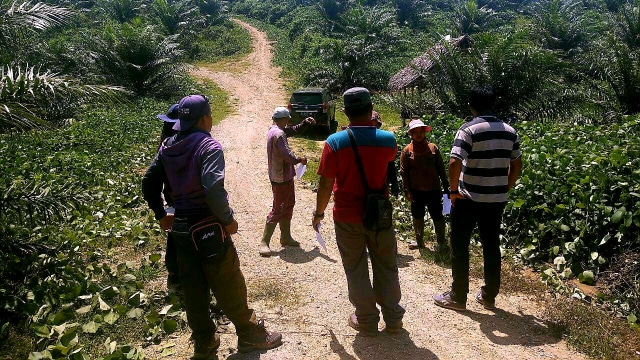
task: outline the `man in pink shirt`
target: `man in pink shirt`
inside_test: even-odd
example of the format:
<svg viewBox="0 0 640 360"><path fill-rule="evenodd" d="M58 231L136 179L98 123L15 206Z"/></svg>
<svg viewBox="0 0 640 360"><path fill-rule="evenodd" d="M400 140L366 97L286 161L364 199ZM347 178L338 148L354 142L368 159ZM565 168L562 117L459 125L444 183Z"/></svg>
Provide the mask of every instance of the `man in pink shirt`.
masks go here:
<svg viewBox="0 0 640 360"><path fill-rule="evenodd" d="M292 127L287 126L291 118L289 110L284 107L277 107L272 116L273 124L268 132L267 143L268 172L272 187L273 197L273 206L267 217L265 227L259 248L260 255L266 257L271 256L270 241L277 224L280 224L280 245L285 246L299 246L299 243L292 238L290 229L295 201L295 189L293 179L295 175L295 165L299 163L303 165L307 163L306 157L297 157L290 148L288 142L288 136L303 132L310 125L315 124L314 117L308 117L299 124Z"/></svg>

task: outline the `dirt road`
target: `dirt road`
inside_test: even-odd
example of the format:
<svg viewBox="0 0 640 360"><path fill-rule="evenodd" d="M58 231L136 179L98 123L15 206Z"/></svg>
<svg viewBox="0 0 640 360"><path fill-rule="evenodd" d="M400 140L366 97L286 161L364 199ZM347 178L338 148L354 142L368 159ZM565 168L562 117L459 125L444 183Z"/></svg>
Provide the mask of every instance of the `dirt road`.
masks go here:
<svg viewBox="0 0 640 360"><path fill-rule="evenodd" d="M249 289L249 302L269 328L282 332L284 344L277 349L243 355L237 353L235 336L232 327L223 330L221 346L218 353L221 359L546 359L587 359L568 349L565 343L549 335L545 324L540 318L541 310L534 300L524 295L502 295L497 298L498 312L487 311L470 299L467 311L462 314L434 306L431 296L447 289L450 283L450 270L419 260L416 253L409 251L404 243L399 244L400 281L403 294L402 304L407 310L404 320L405 331L394 335L383 333L374 338L358 336L347 324L347 316L354 311L348 300L346 281L336 245L330 210L324 222L323 234L328 246L328 255L318 248L310 222L316 194L296 183L297 201L292 225L294 237L302 243L301 249L288 248L281 250L278 244L278 229L274 235L276 257L260 258L257 248L266 216L271 206L271 192L267 174L265 142L272 109L286 103L286 95L279 77L279 70L271 65L270 45L264 34L245 24L241 24L252 34L254 50L246 60L249 64L241 73L214 72L203 68L196 69L195 76L211 79L231 94L237 105L236 111L213 129L211 134L223 144L227 166L226 186L241 229L234 239ZM188 340L190 332L184 332L145 350L149 358L159 358L163 347L171 343L174 354L168 358L187 359L194 351ZM471 281L472 294L481 284Z"/></svg>

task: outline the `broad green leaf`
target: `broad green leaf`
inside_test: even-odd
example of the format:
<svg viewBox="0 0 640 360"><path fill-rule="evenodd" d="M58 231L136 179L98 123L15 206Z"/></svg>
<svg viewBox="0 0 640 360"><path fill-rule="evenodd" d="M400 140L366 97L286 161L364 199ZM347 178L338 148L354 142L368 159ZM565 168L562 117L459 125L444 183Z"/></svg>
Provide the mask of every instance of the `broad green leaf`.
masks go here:
<svg viewBox="0 0 640 360"><path fill-rule="evenodd" d="M174 305L168 305L164 307L163 307L159 313L161 315L166 315L168 312L173 306Z"/></svg>
<svg viewBox="0 0 640 360"><path fill-rule="evenodd" d="M107 323L111 325L115 323L119 318L120 316L117 312L111 311L105 315L103 320Z"/></svg>
<svg viewBox="0 0 640 360"><path fill-rule="evenodd" d="M611 219L611 221L615 224L620 222L626 212L626 208L624 207L622 207L616 211L613 215Z"/></svg>
<svg viewBox="0 0 640 360"><path fill-rule="evenodd" d="M110 310L111 308L107 303L103 301L101 297L98 297L99 306L100 310L105 311Z"/></svg>
<svg viewBox="0 0 640 360"><path fill-rule="evenodd" d="M594 260L595 261L599 256L598 252L592 252L590 256L591 256L591 260Z"/></svg>
<svg viewBox="0 0 640 360"><path fill-rule="evenodd" d="M76 310L76 313L80 315L83 315L87 313L91 310L92 306L93 305L89 305L82 307Z"/></svg>
<svg viewBox="0 0 640 360"><path fill-rule="evenodd" d="M634 313L630 313L627 317L627 319L628 323L633 324L635 324L637 322L637 318Z"/></svg>
<svg viewBox="0 0 640 360"><path fill-rule="evenodd" d="M611 235L610 234L606 234L602 239L599 244L599 246L601 246L605 244L611 239Z"/></svg>
<svg viewBox="0 0 640 360"><path fill-rule="evenodd" d="M513 205L514 208L519 208L525 204L525 200L521 199L519 199L515 201Z"/></svg>
<svg viewBox="0 0 640 360"><path fill-rule="evenodd" d="M140 318L143 314L143 310L140 308L134 308L127 312L127 317L132 318Z"/></svg>
<svg viewBox="0 0 640 360"><path fill-rule="evenodd" d="M149 260L153 263L155 263L159 261L162 257L162 255L158 253L153 254L149 255Z"/></svg>
<svg viewBox="0 0 640 360"><path fill-rule="evenodd" d="M92 321L88 323L83 325L82 328L83 332L88 333L96 333L100 326L101 325L93 321Z"/></svg>
<svg viewBox="0 0 640 360"><path fill-rule="evenodd" d="M592 271L588 270L584 271L578 276L580 282L581 282L588 285L593 285L594 283L594 275Z"/></svg>
<svg viewBox="0 0 640 360"><path fill-rule="evenodd" d="M50 335L50 330L48 326L44 325L34 325L33 328L37 336L47 339L49 339Z"/></svg>
<svg viewBox="0 0 640 360"><path fill-rule="evenodd" d="M570 230L569 226L568 226L564 224L563 224L560 226L561 230L566 232L570 231Z"/></svg>
<svg viewBox="0 0 640 360"><path fill-rule="evenodd" d="M178 325L177 321L176 321L172 319L165 319L162 324L162 328L166 334L171 334L176 330Z"/></svg>

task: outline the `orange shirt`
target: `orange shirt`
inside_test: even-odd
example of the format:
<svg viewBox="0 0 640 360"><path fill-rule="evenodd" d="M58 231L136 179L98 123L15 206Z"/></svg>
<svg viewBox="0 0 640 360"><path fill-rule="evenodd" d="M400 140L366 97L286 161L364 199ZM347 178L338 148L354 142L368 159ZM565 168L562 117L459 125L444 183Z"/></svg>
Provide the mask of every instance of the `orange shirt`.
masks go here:
<svg viewBox="0 0 640 360"><path fill-rule="evenodd" d="M425 140L416 144L412 141L403 149L400 159L400 173L402 178L404 191L406 192L412 189L424 191L439 191L448 187L448 180L442 157L437 146Z"/></svg>

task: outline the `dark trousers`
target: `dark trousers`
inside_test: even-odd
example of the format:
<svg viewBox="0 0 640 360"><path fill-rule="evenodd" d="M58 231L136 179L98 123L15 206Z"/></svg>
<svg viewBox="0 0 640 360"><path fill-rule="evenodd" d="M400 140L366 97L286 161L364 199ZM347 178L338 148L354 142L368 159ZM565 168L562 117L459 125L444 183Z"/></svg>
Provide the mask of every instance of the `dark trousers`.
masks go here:
<svg viewBox="0 0 640 360"><path fill-rule="evenodd" d="M248 307L247 298L247 290L244 277L240 269L238 256L234 244L229 242L226 252L220 260L205 263L201 261L192 243L188 230L188 225L183 225L176 219L173 230L177 248L179 274L184 294L184 304L187 316L188 325L192 330L195 343L208 342L215 333L216 329L214 322L211 320L209 306L212 292L216 299L219 307L234 325L239 338L248 337L258 324L253 310Z"/></svg>
<svg viewBox="0 0 640 360"><path fill-rule="evenodd" d="M392 229L376 233L365 229L362 223L355 224L351 223L335 222L336 239L348 283L349 300L354 306L359 325L366 329L376 329L380 318L376 303L380 305L384 319L386 324L395 324L402 320L405 310L399 303L401 296L398 273L397 258L397 245L394 230ZM373 284L370 282L367 251L371 260L373 276Z"/></svg>
<svg viewBox="0 0 640 360"><path fill-rule="evenodd" d="M290 221L292 218L295 201L295 188L293 179L282 183L272 183L273 202L271 210L267 217L267 223L278 223L281 221Z"/></svg>
<svg viewBox="0 0 640 360"><path fill-rule="evenodd" d="M484 266L484 278L485 284L482 288L483 297L488 300L492 300L497 296L500 286L501 259L499 239L500 227L506 203L481 203L466 199L457 199L451 211L451 221L452 273L453 281L452 288L454 301L465 302L469 291L469 246L472 233L477 225L483 250Z"/></svg>
<svg viewBox="0 0 640 360"><path fill-rule="evenodd" d="M430 216L433 221L438 221L443 219L442 210L442 195L441 191L423 191L414 189L410 189L413 200L411 203L411 213L413 218L423 219L425 216L425 205L427 208Z"/></svg>
<svg viewBox="0 0 640 360"><path fill-rule="evenodd" d="M165 257L165 266L169 274L177 275L179 271L178 271L177 248L175 242L173 238L173 233L168 231L167 236L167 243Z"/></svg>

